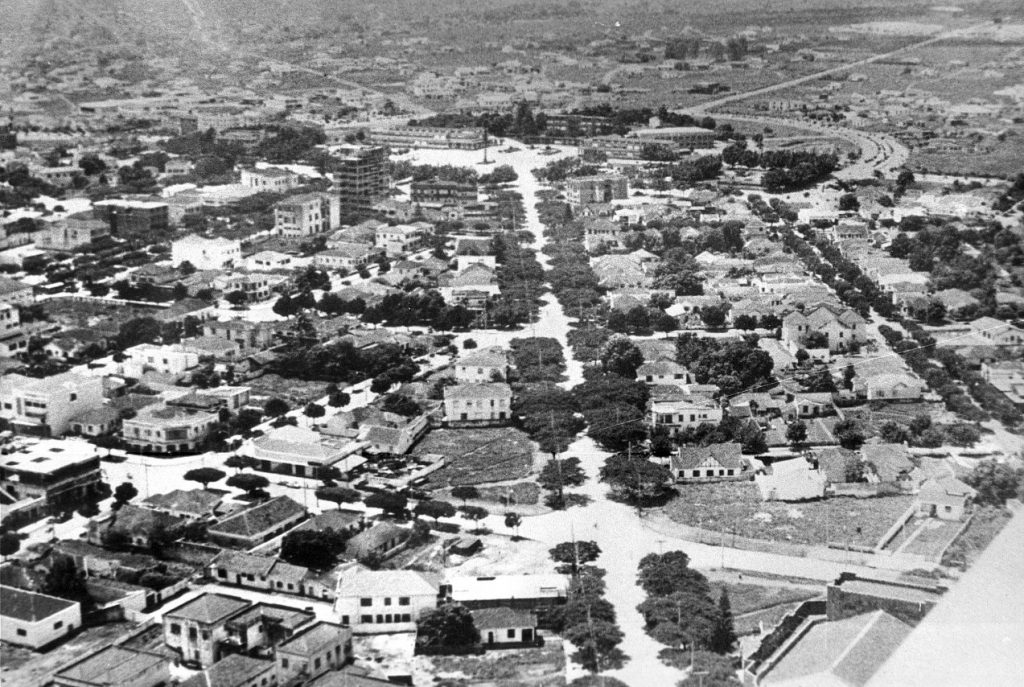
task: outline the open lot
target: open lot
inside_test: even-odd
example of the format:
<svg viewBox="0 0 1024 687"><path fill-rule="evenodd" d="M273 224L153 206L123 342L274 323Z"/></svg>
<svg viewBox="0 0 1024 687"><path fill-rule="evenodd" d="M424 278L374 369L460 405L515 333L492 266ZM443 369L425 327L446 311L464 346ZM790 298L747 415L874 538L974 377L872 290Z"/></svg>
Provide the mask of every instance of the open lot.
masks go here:
<svg viewBox="0 0 1024 687"><path fill-rule="evenodd" d="M956 538L946 551L942 558L943 565L965 569L969 567L1010 520L1011 514L1007 509L988 507L983 507L976 512L970 524L960 536Z"/></svg>
<svg viewBox="0 0 1024 687"><path fill-rule="evenodd" d="M326 395L327 384L323 382L308 381L296 379L284 378L275 374L266 374L245 382L246 385L251 387L253 396L277 397L286 400L294 407L302 406L310 401L321 398Z"/></svg>
<svg viewBox="0 0 1024 687"><path fill-rule="evenodd" d="M439 454L446 456L449 461L448 465L430 475L430 485L436 487L476 484L521 479L529 474L533 468L536 447L523 432L510 428L482 428L478 429L442 429L432 431L411 450L414 455Z"/></svg>
<svg viewBox="0 0 1024 687"><path fill-rule="evenodd" d="M675 521L691 526L757 539L809 545L821 545L831 541L861 546L873 546L913 501L912 496L895 496L866 499L838 498L800 503L762 502L756 487L751 481L730 483L686 485L680 489L680 495L665 507L666 514Z"/></svg>
<svg viewBox="0 0 1024 687"><path fill-rule="evenodd" d="M510 687L527 684L537 687L559 687L565 684L565 654L561 641L556 637L548 637L544 647L509 650L491 650L480 656L420 656L416 658L416 672L423 672L445 685L492 685L496 687Z"/></svg>

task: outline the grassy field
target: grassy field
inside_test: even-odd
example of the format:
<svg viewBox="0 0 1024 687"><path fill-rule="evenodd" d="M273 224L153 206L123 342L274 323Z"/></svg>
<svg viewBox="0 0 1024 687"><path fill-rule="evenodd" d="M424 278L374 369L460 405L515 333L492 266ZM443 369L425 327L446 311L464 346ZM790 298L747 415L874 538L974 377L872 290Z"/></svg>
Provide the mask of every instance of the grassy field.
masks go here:
<svg viewBox="0 0 1024 687"><path fill-rule="evenodd" d="M670 518L684 524L756 539L811 545L839 542L862 546L873 546L913 501L912 496L896 496L866 499L841 498L799 503L762 502L756 487L751 481L730 483L686 485L680 489L680 495L664 508Z"/></svg>
<svg viewBox="0 0 1024 687"><path fill-rule="evenodd" d="M974 516L970 524L966 529L948 548L942 558L942 564L946 566L955 567L965 570L972 564L988 545L1009 521L1011 516L1010 512L1002 508L982 507Z"/></svg>
<svg viewBox="0 0 1024 687"><path fill-rule="evenodd" d="M926 556L930 558L936 558L940 556L956 535L962 524L961 522L952 521L943 521L930 518L920 523L921 530L914 538L901 552L905 553Z"/></svg>
<svg viewBox="0 0 1024 687"><path fill-rule="evenodd" d="M326 393L327 384L323 382L308 381L286 378L273 374L266 374L260 377L247 381L246 384L251 387L253 396L277 397L286 400L293 408L306 405L309 401L323 397Z"/></svg>
<svg viewBox="0 0 1024 687"><path fill-rule="evenodd" d="M723 590L727 591L734 616L762 610L785 604L790 604L810 599L820 595L820 592L785 587L740 583L711 582L712 596L717 599Z"/></svg>
<svg viewBox="0 0 1024 687"><path fill-rule="evenodd" d="M411 452L416 455L431 454L441 454L448 457L450 464L430 475L430 483L434 488L468 484L479 484L521 479L529 474L533 467L535 446L522 431L510 428L442 429L432 431L417 444Z"/></svg>

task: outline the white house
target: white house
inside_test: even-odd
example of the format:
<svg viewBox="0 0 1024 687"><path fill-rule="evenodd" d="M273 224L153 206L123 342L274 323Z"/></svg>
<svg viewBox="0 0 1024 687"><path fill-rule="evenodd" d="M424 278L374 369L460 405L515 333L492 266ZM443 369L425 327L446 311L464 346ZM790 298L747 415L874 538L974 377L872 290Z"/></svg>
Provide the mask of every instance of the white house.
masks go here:
<svg viewBox="0 0 1024 687"><path fill-rule="evenodd" d="M445 418L449 423L506 421L511 418L511 408L512 392L508 383L490 383L460 384L444 388Z"/></svg>
<svg viewBox="0 0 1024 687"><path fill-rule="evenodd" d="M184 262L188 262L199 270L214 270L241 264L242 258L241 241L224 238L207 238L193 234L174 241L171 245L171 258L173 267L178 267Z"/></svg>
<svg viewBox="0 0 1024 687"><path fill-rule="evenodd" d="M688 384L693 381L692 377L684 366L669 360L660 360L652 362L646 362L639 367L636 373L637 379L647 384L670 385Z"/></svg>
<svg viewBox="0 0 1024 687"><path fill-rule="evenodd" d="M455 377L459 382L474 383L484 383L506 379L509 367L507 355L504 350L499 347L489 347L468 354L458 359L455 364Z"/></svg>
<svg viewBox="0 0 1024 687"><path fill-rule="evenodd" d="M69 422L77 415L103 404L103 378L92 377L73 372L67 372L40 379L9 373L0 378L0 417L26 432L58 436L68 431Z"/></svg>
<svg viewBox="0 0 1024 687"><path fill-rule="evenodd" d="M806 312L793 311L783 319L781 337L793 350L811 348L805 344L807 336L816 333L822 333L826 338L829 351L845 350L852 344L866 342L866 323L858 313L849 308L840 308L822 304Z"/></svg>
<svg viewBox="0 0 1024 687"><path fill-rule="evenodd" d="M37 650L58 641L82 625L81 607L79 603L48 595L23 590L8 586L0 586L0 638L4 642L28 647Z"/></svg>
<svg viewBox="0 0 1024 687"><path fill-rule="evenodd" d="M872 376L864 380L862 384L855 383L854 390L865 394L868 400L891 400L902 401L921 400L924 390L924 385L918 380L906 374L893 373Z"/></svg>
<svg viewBox="0 0 1024 687"><path fill-rule="evenodd" d="M199 354L180 344L167 345L141 344L129 348L124 351L124 359L119 365L119 374L133 378L138 378L148 371L152 371L168 375L182 375L188 370L199 365Z"/></svg>
<svg viewBox="0 0 1024 687"><path fill-rule="evenodd" d="M439 584L423 573L409 570L370 570L359 567L343 572L338 582L334 612L343 625L349 625L354 632L363 634L405 632L414 631L421 614L436 608L439 596Z"/></svg>
<svg viewBox="0 0 1024 687"><path fill-rule="evenodd" d="M392 226L385 225L376 229L374 241L375 246L384 250L386 256L393 257L412 252L419 249L429 228L428 224L421 222L407 225L403 224Z"/></svg>
<svg viewBox="0 0 1024 687"><path fill-rule="evenodd" d="M802 458L774 462L768 472L755 475L755 482L764 501L796 501L820 498L824 496L827 479L824 472L813 468L810 462Z"/></svg>
<svg viewBox="0 0 1024 687"><path fill-rule="evenodd" d="M704 423L717 424L721 422L723 415L722 408L715 402L705 397L697 396L689 396L678 399L651 402L648 414L648 420L651 427L665 427L673 437L686 429L695 428Z"/></svg>

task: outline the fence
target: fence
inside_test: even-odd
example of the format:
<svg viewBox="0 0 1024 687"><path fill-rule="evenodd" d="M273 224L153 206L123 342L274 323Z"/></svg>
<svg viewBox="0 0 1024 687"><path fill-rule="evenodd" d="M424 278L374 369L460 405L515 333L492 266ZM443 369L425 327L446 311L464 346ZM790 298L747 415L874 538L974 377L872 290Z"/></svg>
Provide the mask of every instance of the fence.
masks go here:
<svg viewBox="0 0 1024 687"><path fill-rule="evenodd" d="M826 611L826 602L821 600L804 601L793 611L782 618L778 624L764 637L756 650L748 656L744 666L745 682L754 681L762 668L767 667L768 662L779 649L794 637L798 629L809 619L819 616L825 617ZM781 656L775 658L776 663Z"/></svg>

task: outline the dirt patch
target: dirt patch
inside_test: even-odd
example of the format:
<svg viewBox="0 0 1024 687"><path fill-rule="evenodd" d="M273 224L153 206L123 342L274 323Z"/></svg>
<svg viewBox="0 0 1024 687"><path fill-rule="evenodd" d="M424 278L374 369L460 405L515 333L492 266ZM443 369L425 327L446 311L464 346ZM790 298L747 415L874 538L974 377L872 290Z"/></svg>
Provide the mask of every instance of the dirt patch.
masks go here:
<svg viewBox="0 0 1024 687"><path fill-rule="evenodd" d="M430 475L429 482L434 488L514 480L526 477L533 469L536 446L523 432L510 428L482 428L478 429L442 429L432 431L417 444L412 451L413 455L440 454L448 457L449 464Z"/></svg>

